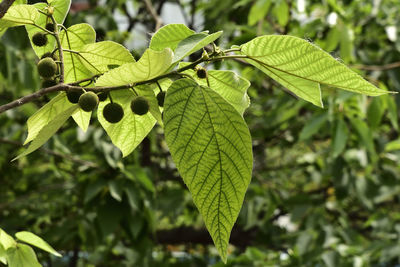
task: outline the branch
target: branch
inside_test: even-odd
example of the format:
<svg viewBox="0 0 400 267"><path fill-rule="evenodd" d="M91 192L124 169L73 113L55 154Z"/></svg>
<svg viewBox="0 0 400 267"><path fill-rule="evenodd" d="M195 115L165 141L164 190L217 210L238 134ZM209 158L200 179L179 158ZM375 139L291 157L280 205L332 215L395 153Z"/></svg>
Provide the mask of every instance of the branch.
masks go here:
<svg viewBox="0 0 400 267"><path fill-rule="evenodd" d="M8 10L15 0L3 0L0 4L0 19L5 15Z"/></svg>
<svg viewBox="0 0 400 267"><path fill-rule="evenodd" d="M163 24L162 19L160 17L157 13L151 2L151 0L144 0L145 5L150 14L153 18L156 23L155 30L156 32Z"/></svg>
<svg viewBox="0 0 400 267"><path fill-rule="evenodd" d="M384 65L355 65L349 66L355 68L362 70L378 71L382 71L391 69L398 68L400 67L400 61L392 63L391 63Z"/></svg>
<svg viewBox="0 0 400 267"><path fill-rule="evenodd" d="M88 79L80 81L68 84L61 83L52 87L44 88L36 92L18 99L14 101L4 105L0 106L0 114L10 109L12 109L22 105L33 101L45 95L53 92L68 91L80 90L91 91L98 93L131 88L137 85L149 84L154 83L159 80L173 76L180 75L184 75L180 72L193 68L197 65L203 62L210 62L222 60L226 59L230 59L247 58L247 56L241 55L229 55L225 56L218 56L213 58L205 59L201 58L186 66L176 70L163 74L151 79L143 81L138 82L134 84L129 84L118 86L92 87L88 87L76 86L76 84ZM93 79L95 77L89 78L89 79Z"/></svg>

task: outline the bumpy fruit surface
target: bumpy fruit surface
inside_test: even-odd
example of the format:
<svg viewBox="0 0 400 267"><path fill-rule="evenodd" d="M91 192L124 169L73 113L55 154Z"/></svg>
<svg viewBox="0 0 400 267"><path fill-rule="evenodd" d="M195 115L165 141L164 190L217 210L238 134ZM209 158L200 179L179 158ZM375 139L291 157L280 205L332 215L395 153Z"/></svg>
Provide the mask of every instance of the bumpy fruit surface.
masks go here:
<svg viewBox="0 0 400 267"><path fill-rule="evenodd" d="M53 23L49 22L51 23L47 23L45 27L48 31L54 32L55 28Z"/></svg>
<svg viewBox="0 0 400 267"><path fill-rule="evenodd" d="M56 60L58 59L57 55L50 52L48 52L44 53L41 57L41 59L43 59L47 57L54 59L52 60Z"/></svg>
<svg viewBox="0 0 400 267"><path fill-rule="evenodd" d="M131 102L131 108L132 112L138 115L145 115L149 110L149 103L147 99L145 97L141 96L136 96Z"/></svg>
<svg viewBox="0 0 400 267"><path fill-rule="evenodd" d="M53 79L45 79L47 80L43 80L42 83L42 88L46 88L51 87L57 85L57 82Z"/></svg>
<svg viewBox="0 0 400 267"><path fill-rule="evenodd" d="M196 72L196 73L198 77L198 78L203 79L207 77L207 73L206 69L202 68L198 68Z"/></svg>
<svg viewBox="0 0 400 267"><path fill-rule="evenodd" d="M40 60L37 66L40 77L41 76L45 78L49 78L53 76L54 76L57 71L57 65L53 59L48 57L45 58Z"/></svg>
<svg viewBox="0 0 400 267"><path fill-rule="evenodd" d="M93 92L86 92L80 96L78 103L81 109L87 112L92 111L95 109L98 104L99 100L98 96Z"/></svg>
<svg viewBox="0 0 400 267"><path fill-rule="evenodd" d="M165 95L166 94L165 91L162 91L158 93L157 96L158 105L161 107L165 106L164 105Z"/></svg>
<svg viewBox="0 0 400 267"><path fill-rule="evenodd" d="M108 97L108 93L107 92L103 92L98 94L99 100L101 102L105 101Z"/></svg>
<svg viewBox="0 0 400 267"><path fill-rule="evenodd" d="M41 32L36 32L32 37L32 41L34 45L41 47L46 45L48 41L46 34Z"/></svg>
<svg viewBox="0 0 400 267"><path fill-rule="evenodd" d="M83 91L68 91L67 93L67 97L69 101L70 102L74 104L78 103L80 97L83 93Z"/></svg>
<svg viewBox="0 0 400 267"><path fill-rule="evenodd" d="M117 123L123 118L124 114L124 113L123 109L121 105L117 103L109 103L104 107L103 112L103 117L110 123Z"/></svg>

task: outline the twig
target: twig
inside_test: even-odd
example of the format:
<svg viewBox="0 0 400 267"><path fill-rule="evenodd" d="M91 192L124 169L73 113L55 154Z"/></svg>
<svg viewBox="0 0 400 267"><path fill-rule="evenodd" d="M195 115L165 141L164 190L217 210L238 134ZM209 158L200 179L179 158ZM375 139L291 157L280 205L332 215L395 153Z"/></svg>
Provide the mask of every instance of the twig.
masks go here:
<svg viewBox="0 0 400 267"><path fill-rule="evenodd" d="M156 23L155 30L156 32L163 24L162 19L160 17L157 13L153 6L151 2L151 0L144 0L145 5L147 10L148 10L150 14L153 18Z"/></svg>
<svg viewBox="0 0 400 267"><path fill-rule="evenodd" d="M178 69L156 77L148 80L138 82L134 84L127 84L119 86L90 87L85 87L85 91L102 92L107 92L115 90L127 89L137 85L140 85L154 83L162 79L177 75L186 70L193 68L197 65L203 62L210 62L222 60L227 59L231 59L248 58L244 55L228 55L226 56L220 56L212 58L206 59L201 58L186 66ZM76 86L77 81L73 83L67 84L61 83L52 87L44 88L36 92L26 96L20 98L7 104L0 106L0 114L10 109L12 109L22 105L33 101L38 98L42 97L42 96L53 92L81 90L84 87Z"/></svg>
<svg viewBox="0 0 400 267"><path fill-rule="evenodd" d="M99 168L99 165L93 162L88 161L80 159L76 157L70 155L64 154L47 149L43 148L40 148L40 150L50 155L61 158L69 160L72 162L85 166L93 168ZM23 144L19 142L2 138L0 138L0 143L12 145L20 147L23 147Z"/></svg>
<svg viewBox="0 0 400 267"><path fill-rule="evenodd" d="M15 0L3 0L0 4L0 19L4 16Z"/></svg>
<svg viewBox="0 0 400 267"><path fill-rule="evenodd" d="M392 63L391 63L384 65L351 65L350 67L362 70L380 71L392 69L400 67L400 61Z"/></svg>
<svg viewBox="0 0 400 267"><path fill-rule="evenodd" d="M59 53L59 58L61 62L60 65L60 83L63 83L64 81L64 64L63 51L60 38L59 37L59 28L57 27L55 27L55 31L54 36L56 40ZM51 19L54 25L58 25L56 21L53 16L50 16Z"/></svg>

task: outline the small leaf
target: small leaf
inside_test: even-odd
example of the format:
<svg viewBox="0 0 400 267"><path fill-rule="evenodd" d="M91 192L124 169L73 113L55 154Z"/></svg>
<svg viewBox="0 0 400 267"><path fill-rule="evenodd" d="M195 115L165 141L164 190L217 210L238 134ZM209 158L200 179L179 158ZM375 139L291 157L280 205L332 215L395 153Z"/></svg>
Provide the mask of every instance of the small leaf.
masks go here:
<svg viewBox="0 0 400 267"><path fill-rule="evenodd" d="M7 258L8 266L11 267L23 267L27 266L32 267L40 267L42 266L38 261L35 253L31 247L27 245L22 244L18 244L16 248L11 248L7 250Z"/></svg>
<svg viewBox="0 0 400 267"><path fill-rule="evenodd" d="M259 21L263 19L267 14L269 10L270 6L272 2L269 0L257 0L252 6L249 12L248 17L248 25L252 26L256 24Z"/></svg>
<svg viewBox="0 0 400 267"><path fill-rule="evenodd" d="M68 119L75 111L78 108L77 105L74 105L60 113L45 126L40 130L36 137L25 151L12 160L13 161L17 159L27 155L33 152L39 148L51 138L57 131Z"/></svg>
<svg viewBox="0 0 400 267"><path fill-rule="evenodd" d="M167 48L162 51L156 51L151 49L147 49L142 56L138 62L125 64L117 68L113 69L106 73L97 80L96 86L116 86L120 85L133 84L142 81L148 80L156 77L166 72L169 68L171 66L173 54L171 49Z"/></svg>
<svg viewBox="0 0 400 267"><path fill-rule="evenodd" d="M180 42L189 36L190 36L196 33L191 30L183 24L169 24L162 27L152 36L149 48L160 51L166 48L170 48L171 50L175 50Z"/></svg>
<svg viewBox="0 0 400 267"><path fill-rule="evenodd" d="M376 87L370 83L322 50L314 45L302 39L293 36L271 35L267 35L256 38L249 42L241 46L241 54L248 56L247 62L255 66L279 82L300 97L318 106L322 105L318 95L320 95L318 85L323 84L358 93L375 96L387 93L389 92Z"/></svg>
<svg viewBox="0 0 400 267"><path fill-rule="evenodd" d="M109 41L104 41L85 45L78 50L81 56L80 61L85 65L87 69L96 74L100 74L109 71L109 65L122 65L126 63L131 63L135 62L135 60L129 51L123 46L115 42Z"/></svg>
<svg viewBox="0 0 400 267"><path fill-rule="evenodd" d="M273 10L273 12L278 21L278 22L281 27L285 27L289 20L289 11L290 13L289 7L286 1L287 0L278 0L278 1Z"/></svg>
<svg viewBox="0 0 400 267"><path fill-rule="evenodd" d="M210 35L204 33L200 33L189 36L183 40L179 43L177 48L176 48L174 57L173 62L174 63L178 62L187 56L199 50L217 39L221 36L223 32L219 31Z"/></svg>
<svg viewBox="0 0 400 267"><path fill-rule="evenodd" d="M393 141L392 141L386 144L385 147L385 151L388 152L399 150L400 150L400 139L398 139Z"/></svg>
<svg viewBox="0 0 400 267"><path fill-rule="evenodd" d="M72 117L77 124L82 130L84 132L86 132L89 126L92 112L86 112L79 108L72 114Z"/></svg>
<svg viewBox="0 0 400 267"><path fill-rule="evenodd" d="M123 107L124 115L120 122L113 124L106 121L102 113L105 105L111 102L109 99L100 103L98 109L98 120L109 136L114 145L118 147L122 152L124 158L128 155L138 146L151 130L154 126L156 121L150 112L145 115L140 116L135 114L131 111L130 105L132 100L135 96L130 90L119 90L110 92L114 103L118 103Z"/></svg>
<svg viewBox="0 0 400 267"><path fill-rule="evenodd" d="M24 231L20 231L22 232L17 232L15 235L19 240L31 245L35 246L54 255L58 257L59 257L63 256L59 253L48 244L48 243L38 236L30 232Z"/></svg>
<svg viewBox="0 0 400 267"><path fill-rule="evenodd" d="M65 93L60 93L36 112L36 113L29 118L27 122L28 130L28 135L24 143L24 145L36 138L42 128L49 124L50 122L60 114L69 108L73 106L67 99Z"/></svg>
<svg viewBox="0 0 400 267"><path fill-rule="evenodd" d="M319 114L314 116L309 120L300 133L299 138L300 141L306 140L308 139L316 133L317 133L327 120L328 118L328 113L324 112L326 113Z"/></svg>
<svg viewBox="0 0 400 267"><path fill-rule="evenodd" d="M15 247L17 243L16 242L14 239L3 230L0 227L0 243L5 250L9 249L10 248Z"/></svg>
<svg viewBox="0 0 400 267"><path fill-rule="evenodd" d="M49 6L52 6L54 9L54 15L53 13L54 18L58 24L63 24L70 8L71 4L71 0L48 0Z"/></svg>
<svg viewBox="0 0 400 267"><path fill-rule="evenodd" d="M204 219L207 228L223 261L227 261L227 252L230 233L240 211L247 188L251 178L252 166L252 146L251 137L247 125L239 113L219 95L209 88L200 85L189 79L181 79L174 82L168 90L165 101L164 117L166 142L171 152L172 157L190 192L196 205Z"/></svg>
<svg viewBox="0 0 400 267"><path fill-rule="evenodd" d="M332 146L333 157L336 157L340 155L344 150L345 149L348 137L348 131L347 126L343 119L339 119L337 123L336 130L333 141Z"/></svg>

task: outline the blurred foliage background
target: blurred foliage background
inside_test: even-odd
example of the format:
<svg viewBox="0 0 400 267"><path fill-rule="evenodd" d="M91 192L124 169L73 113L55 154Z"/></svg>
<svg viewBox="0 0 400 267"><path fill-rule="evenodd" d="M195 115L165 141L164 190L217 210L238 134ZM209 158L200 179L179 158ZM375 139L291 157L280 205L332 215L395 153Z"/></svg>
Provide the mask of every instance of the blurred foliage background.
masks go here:
<svg viewBox="0 0 400 267"><path fill-rule="evenodd" d="M252 104L245 114L253 138L254 164L253 178L237 223L232 232L230 254L227 266L354 266L400 266L400 141L398 132L400 95L390 95L371 98L326 87L323 91L325 108L321 109L294 97L259 71L240 62L225 62L208 68L233 69L252 82L249 92ZM26 229L42 237L64 255L60 260L38 250L39 260L46 266L223 266L187 190L175 168L165 143L162 128L157 126L133 154L123 159L100 126L94 115L89 130L84 134L71 121L39 151L15 162L9 163L20 150L26 135L25 120L50 98L46 97L0 115L0 227L10 234ZM149 1L164 23L183 23L196 30L225 31L218 44L225 48L243 43L259 35L272 34L288 34L304 38L318 45L378 86L393 91L400 91L400 2L396 0L297 0L155 0ZM87 22L96 29L98 40L112 40L124 44L138 58L147 45L156 24L145 1L128 0L74 1L65 25ZM12 28L0 40L0 105L39 89L39 78L35 66L37 59L31 49L24 28Z"/></svg>

